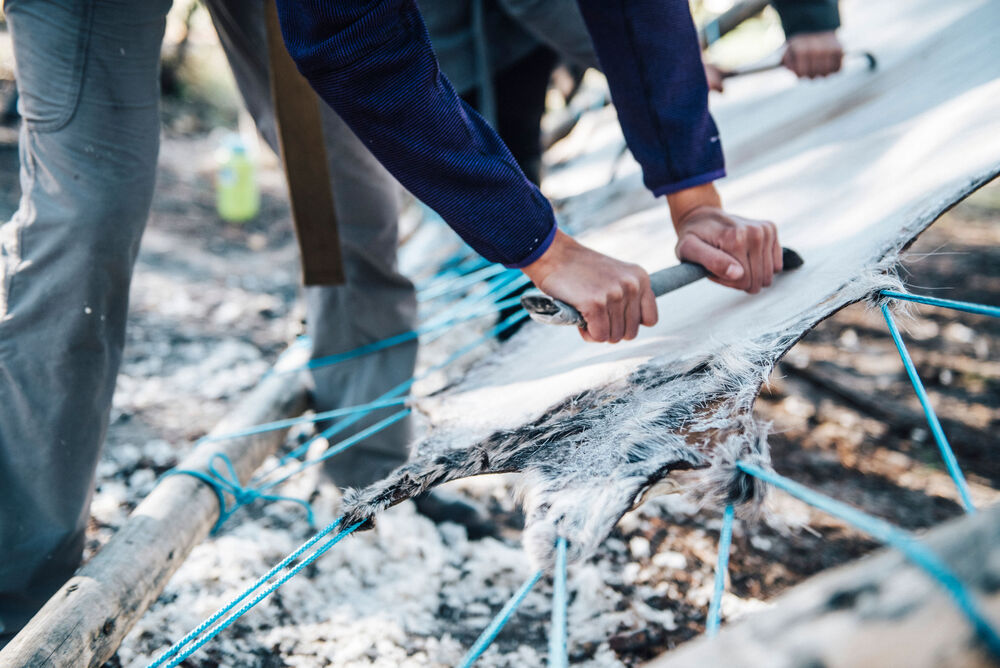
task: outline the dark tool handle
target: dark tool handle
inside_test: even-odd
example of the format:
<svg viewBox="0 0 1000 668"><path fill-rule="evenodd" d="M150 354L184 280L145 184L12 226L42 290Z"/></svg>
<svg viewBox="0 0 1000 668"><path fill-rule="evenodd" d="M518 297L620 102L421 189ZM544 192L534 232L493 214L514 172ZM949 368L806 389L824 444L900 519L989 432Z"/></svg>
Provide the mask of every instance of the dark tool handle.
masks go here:
<svg viewBox="0 0 1000 668"><path fill-rule="evenodd" d="M580 313L572 306L549 296L538 290L531 290L522 295L521 303L533 319L544 324L561 325L575 325L582 328L586 328L586 322ZM694 282L710 274L703 266L688 262L683 262L678 265L655 272L650 277L653 293L658 297ZM783 271L796 269L804 263L801 257L792 249L782 248Z"/></svg>
<svg viewBox="0 0 1000 668"><path fill-rule="evenodd" d="M768 71L780 68L783 64L780 62L751 66L733 70L721 70L721 77L725 79ZM868 51L859 51L857 52L848 52L843 55L845 59L854 57L863 58L866 60L868 70L873 72L877 67L877 59L874 54Z"/></svg>

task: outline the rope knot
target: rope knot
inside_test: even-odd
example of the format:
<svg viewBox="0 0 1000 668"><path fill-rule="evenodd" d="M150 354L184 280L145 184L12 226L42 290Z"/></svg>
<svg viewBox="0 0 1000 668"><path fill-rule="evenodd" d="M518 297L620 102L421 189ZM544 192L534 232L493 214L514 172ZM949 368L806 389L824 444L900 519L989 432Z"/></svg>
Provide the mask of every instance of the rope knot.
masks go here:
<svg viewBox="0 0 1000 668"><path fill-rule="evenodd" d="M242 485L232 462L227 454L216 452L210 459L207 472L187 469L173 469L165 473L163 477L179 474L192 476L210 486L218 498L220 511L218 519L212 529L212 535L216 534L226 520L234 514L240 507L249 505L258 500L295 502L306 510L308 526L314 527L314 516L312 508L308 501L288 496L264 493L253 487ZM221 471L217 468L217 461L225 465L225 470ZM231 496L233 500L231 507L227 500L227 495Z"/></svg>

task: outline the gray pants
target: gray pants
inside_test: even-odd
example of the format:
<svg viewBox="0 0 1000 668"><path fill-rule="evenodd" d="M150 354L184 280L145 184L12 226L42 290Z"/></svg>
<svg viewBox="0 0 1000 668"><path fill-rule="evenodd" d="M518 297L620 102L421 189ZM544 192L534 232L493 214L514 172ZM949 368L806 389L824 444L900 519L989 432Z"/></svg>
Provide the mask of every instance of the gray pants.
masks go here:
<svg viewBox="0 0 1000 668"><path fill-rule="evenodd" d="M19 629L79 564L97 460L106 431L115 379L122 356L131 275L152 196L159 139L158 64L168 0L7 0L5 10L13 39L23 122L20 138L22 200L12 219L0 226L0 647ZM332 112L325 110L325 131L349 285L306 290L315 356L329 355L413 328L416 308L413 286L395 270L397 185ZM252 0L208 1L244 97L269 143L274 143L261 3ZM324 409L369 400L412 376L415 344L314 373L316 406ZM340 484L361 485L385 473L406 459L407 424L401 423L335 460L334 477Z"/></svg>

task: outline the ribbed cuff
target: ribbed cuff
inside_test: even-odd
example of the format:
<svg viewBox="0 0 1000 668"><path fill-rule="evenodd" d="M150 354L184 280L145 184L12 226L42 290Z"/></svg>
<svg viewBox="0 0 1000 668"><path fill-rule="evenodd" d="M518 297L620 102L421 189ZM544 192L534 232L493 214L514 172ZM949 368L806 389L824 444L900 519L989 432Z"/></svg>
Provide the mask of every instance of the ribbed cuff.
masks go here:
<svg viewBox="0 0 1000 668"><path fill-rule="evenodd" d="M551 229L544 239L523 259L515 263L509 264L505 263L504 266L513 269L521 269L531 264L540 258L551 245L557 232L558 226L553 222Z"/></svg>
<svg viewBox="0 0 1000 668"><path fill-rule="evenodd" d="M678 191L708 183L724 177L726 174L725 168L721 168L708 173L688 178L678 182L663 185L651 190L656 197L673 194Z"/></svg>

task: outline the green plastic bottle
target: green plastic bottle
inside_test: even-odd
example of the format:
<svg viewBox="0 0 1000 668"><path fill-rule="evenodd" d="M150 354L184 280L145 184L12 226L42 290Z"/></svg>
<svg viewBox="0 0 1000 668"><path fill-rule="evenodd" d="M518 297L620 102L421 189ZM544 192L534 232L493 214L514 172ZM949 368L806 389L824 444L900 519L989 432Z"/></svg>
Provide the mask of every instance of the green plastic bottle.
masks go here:
<svg viewBox="0 0 1000 668"><path fill-rule="evenodd" d="M255 166L239 137L234 135L228 138L217 153L216 200L218 214L222 220L236 223L249 221L258 215L260 208L260 194L256 178Z"/></svg>

